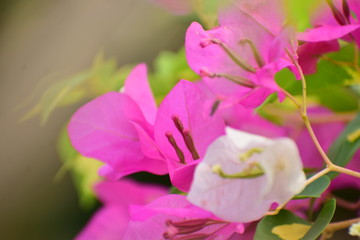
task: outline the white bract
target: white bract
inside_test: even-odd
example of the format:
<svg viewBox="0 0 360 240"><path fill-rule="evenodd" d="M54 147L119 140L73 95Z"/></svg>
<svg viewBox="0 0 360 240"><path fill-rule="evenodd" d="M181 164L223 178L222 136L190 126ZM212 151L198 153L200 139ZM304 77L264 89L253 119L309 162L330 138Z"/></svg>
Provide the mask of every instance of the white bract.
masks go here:
<svg viewBox="0 0 360 240"><path fill-rule="evenodd" d="M236 130L227 127L225 136L221 136L210 145L203 160L196 168L193 182L187 199L194 204L210 211L217 216L225 220L233 222L251 222L259 219L269 211L270 206L274 203L281 205L287 202L296 194L304 189L306 178L302 168L302 164L297 147L293 140L286 138L270 139Z"/></svg>

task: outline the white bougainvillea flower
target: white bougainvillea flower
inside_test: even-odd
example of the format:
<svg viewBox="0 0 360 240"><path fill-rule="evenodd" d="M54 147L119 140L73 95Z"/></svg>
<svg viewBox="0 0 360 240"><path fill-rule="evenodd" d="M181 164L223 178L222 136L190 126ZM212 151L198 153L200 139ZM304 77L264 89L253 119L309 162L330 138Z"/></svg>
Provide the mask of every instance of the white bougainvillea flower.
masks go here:
<svg viewBox="0 0 360 240"><path fill-rule="evenodd" d="M273 203L280 205L284 204L303 189L305 185L306 178L302 168L302 164L296 144L291 139L287 138L270 139L236 130L227 127L225 136L221 136L210 145L203 160L196 168L193 182L187 199L194 204L210 211L217 216L225 220L233 222L249 222L257 220L266 214Z"/></svg>

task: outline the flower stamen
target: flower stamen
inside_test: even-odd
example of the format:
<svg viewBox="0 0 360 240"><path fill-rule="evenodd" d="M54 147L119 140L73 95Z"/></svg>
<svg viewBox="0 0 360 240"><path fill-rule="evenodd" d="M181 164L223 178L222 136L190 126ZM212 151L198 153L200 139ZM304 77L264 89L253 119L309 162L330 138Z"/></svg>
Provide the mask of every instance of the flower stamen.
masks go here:
<svg viewBox="0 0 360 240"><path fill-rule="evenodd" d="M210 116L213 116L219 107L221 102L221 100L217 99L217 101L216 99L212 105L210 113Z"/></svg>
<svg viewBox="0 0 360 240"><path fill-rule="evenodd" d="M259 148L251 148L253 149L249 149L248 151L241 154L240 155L239 157L241 162L245 162L255 154L260 153L264 152L263 151L263 149Z"/></svg>
<svg viewBox="0 0 360 240"><path fill-rule="evenodd" d="M184 153L183 152L179 147L176 142L176 141L173 136L171 132L167 132L165 135L167 138L169 142L174 149L179 159L180 163L185 164L186 164L185 159Z"/></svg>
<svg viewBox="0 0 360 240"><path fill-rule="evenodd" d="M265 62L263 58L253 42L251 40L247 39L242 39L244 40L239 41L239 44L243 45L248 44L250 47L253 53L255 59L257 63L260 68L264 66L265 64Z"/></svg>
<svg viewBox="0 0 360 240"><path fill-rule="evenodd" d="M249 166L241 172L233 174L228 174L223 171L221 166L217 164L218 165L213 165L212 168L213 173L218 174L220 177L228 179L243 179L256 178L261 176L264 175L264 171L260 164L255 162L250 164L249 165Z"/></svg>
<svg viewBox="0 0 360 240"><path fill-rule="evenodd" d="M211 44L216 44L221 47L232 60L239 66L246 71L253 73L257 72L256 71L256 69L249 64L242 58L239 56L234 52L223 42L219 39L214 39L216 38L212 39L207 39L203 40L200 44L201 47L205 47Z"/></svg>
<svg viewBox="0 0 360 240"><path fill-rule="evenodd" d="M256 85L252 83L252 81L246 78L239 76L235 76L227 74L220 73L216 73L212 72L205 67L202 67L200 70L200 75L201 77L216 78L225 78L233 82L242 86L250 88L254 88Z"/></svg>
<svg viewBox="0 0 360 240"><path fill-rule="evenodd" d="M184 127L181 121L177 115L173 115L172 118L173 121L175 126L182 136L185 144L190 153L191 153L193 160L196 160L200 158L195 146L193 139L193 138L189 129L184 129Z"/></svg>

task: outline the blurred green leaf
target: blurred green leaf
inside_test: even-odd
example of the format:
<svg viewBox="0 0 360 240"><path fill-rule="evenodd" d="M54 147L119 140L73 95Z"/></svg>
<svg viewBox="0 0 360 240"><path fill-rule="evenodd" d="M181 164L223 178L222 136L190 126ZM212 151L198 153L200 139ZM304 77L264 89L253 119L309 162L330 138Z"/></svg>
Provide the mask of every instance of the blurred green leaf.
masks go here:
<svg viewBox="0 0 360 240"><path fill-rule="evenodd" d="M307 186L306 187L303 191L295 196L294 199L313 198L317 198L321 197L321 194L327 189L330 184L330 178L326 176L322 176Z"/></svg>
<svg viewBox="0 0 360 240"><path fill-rule="evenodd" d="M347 79L345 83L345 85L349 87L357 96L359 99L360 95L360 74L358 70L348 67L346 69L348 73L351 77L352 78Z"/></svg>
<svg viewBox="0 0 360 240"><path fill-rule="evenodd" d="M105 60L103 55L101 52L95 59L92 67L90 70L91 74L88 80L87 90L92 98L103 94L110 91L118 91L122 87L125 80L135 65L133 64L127 65L121 66L123 67L118 68L117 64L116 59L112 58Z"/></svg>
<svg viewBox="0 0 360 240"><path fill-rule="evenodd" d="M186 195L188 194L184 192L173 186L170 188L170 189L169 193L171 194L175 194Z"/></svg>
<svg viewBox="0 0 360 240"><path fill-rule="evenodd" d="M42 95L38 103L19 120L23 121L40 114L42 124L46 123L52 112L57 108L74 104L84 99L96 97L109 91L118 91L122 85L125 79L132 69L132 66L128 65L118 69L115 59L104 60L103 55L100 53L95 59L93 65L90 69L86 70L71 77L56 83L48 88Z"/></svg>
<svg viewBox="0 0 360 240"><path fill-rule="evenodd" d="M230 0L192 0L192 2L193 8L195 12L200 19L203 24L209 29L217 26L217 18L218 8L220 4L224 4Z"/></svg>
<svg viewBox="0 0 360 240"><path fill-rule="evenodd" d="M149 80L153 91L158 103L162 100L179 80L184 79L192 81L197 79L200 77L192 71L189 67L186 60L185 49L183 48L176 52L164 51L160 53L154 62L154 71L149 74Z"/></svg>
<svg viewBox="0 0 360 240"><path fill-rule="evenodd" d="M289 21L297 26L297 30L299 31L303 31L306 29L311 27L310 21L310 17L317 6L321 1L321 0L287 0L285 1L284 2L286 11L287 9L288 17Z"/></svg>
<svg viewBox="0 0 360 240"><path fill-rule="evenodd" d="M104 164L94 159L87 158L79 154L72 146L67 133L67 129L65 127L61 132L59 137L58 144L58 152L63 165L55 178L56 181L58 181L63 177L66 172L71 171L79 197L80 205L85 208L89 208L93 207L96 202L96 198L93 189L94 184L102 179L98 174L98 169Z"/></svg>
<svg viewBox="0 0 360 240"><path fill-rule="evenodd" d="M332 162L337 165L341 166L345 166L352 158L355 153L360 147L360 137L354 138L353 134L359 131L360 125L360 112L353 121L351 121L340 135L330 147L328 151L328 155ZM338 173L332 172L327 175L332 179L338 175Z"/></svg>
<svg viewBox="0 0 360 240"><path fill-rule="evenodd" d="M76 88L89 77L89 72L82 72L70 78L55 84L46 90L43 94L39 102L27 113L19 121L24 121L38 114L42 115L41 116L41 122L44 123L46 122L49 116L54 109L59 106L62 106L76 102L84 96L84 92Z"/></svg>
<svg viewBox="0 0 360 240"><path fill-rule="evenodd" d="M346 85L346 83L351 76L346 68L325 60L320 60L317 66L317 72L314 74L306 75L307 91L308 97L312 98L322 105L331 109L336 112L356 111L358 109L359 105L358 99L354 92L349 89ZM279 85L290 93L295 96L300 96L302 93L302 85L300 80L296 80L293 74L288 69L284 69L276 75L276 80ZM344 58L343 57L350 49L346 47L345 49L336 54L331 55L335 60Z"/></svg>
<svg viewBox="0 0 360 240"><path fill-rule="evenodd" d="M319 214L314 224L312 224L311 228L301 240L315 240L318 238L325 228L330 222L335 212L336 206L336 200L334 199L329 199L325 204L323 208Z"/></svg>
<svg viewBox="0 0 360 240"><path fill-rule="evenodd" d="M273 229L278 226L294 224L310 225L311 224L287 210L282 210L276 215L270 216L266 216L258 223L255 234L254 239L255 240L283 240L281 237L273 232Z"/></svg>

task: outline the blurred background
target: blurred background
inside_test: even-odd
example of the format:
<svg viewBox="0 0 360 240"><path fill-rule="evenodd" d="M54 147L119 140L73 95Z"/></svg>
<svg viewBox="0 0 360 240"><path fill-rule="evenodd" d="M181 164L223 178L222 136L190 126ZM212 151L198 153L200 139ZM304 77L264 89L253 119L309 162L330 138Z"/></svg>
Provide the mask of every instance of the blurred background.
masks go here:
<svg viewBox="0 0 360 240"><path fill-rule="evenodd" d="M71 115L81 104L58 109L52 114L45 125L41 125L39 116L20 123L19 120L39 99L44 90L55 83L90 67L96 55L102 50L106 58L115 57L118 67L124 64L143 62L151 63L152 59L162 50L178 50L183 43L185 30L189 23L187 19L174 16L144 0L0 0L0 155L1 159L0 176L0 239L71 239L81 230L93 211L81 208L69 173L58 183L53 180L61 165L56 150L56 144L59 132ZM27 107L16 110L25 101ZM28 99L33 92L33 97Z"/></svg>

